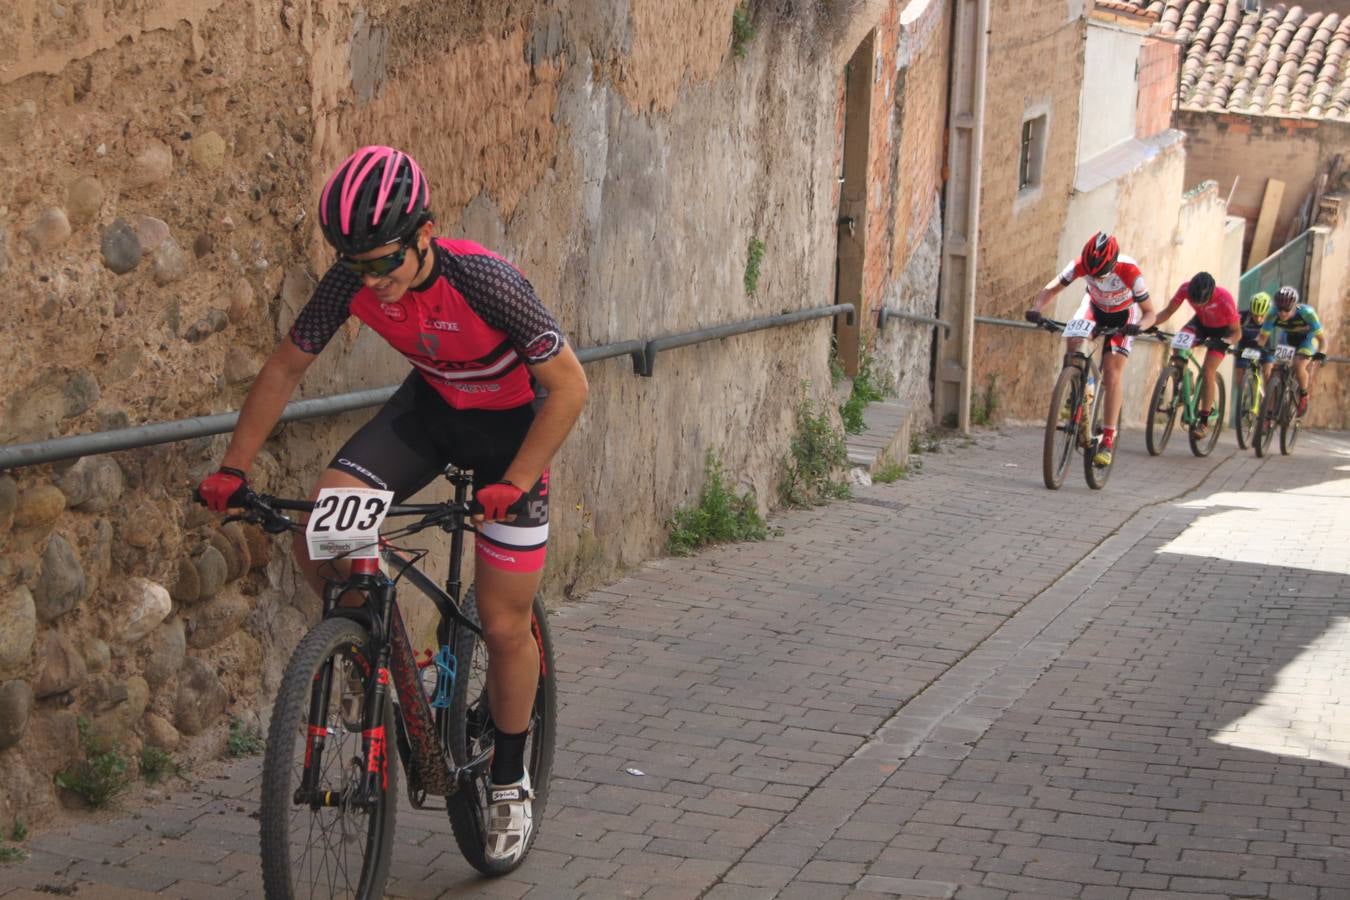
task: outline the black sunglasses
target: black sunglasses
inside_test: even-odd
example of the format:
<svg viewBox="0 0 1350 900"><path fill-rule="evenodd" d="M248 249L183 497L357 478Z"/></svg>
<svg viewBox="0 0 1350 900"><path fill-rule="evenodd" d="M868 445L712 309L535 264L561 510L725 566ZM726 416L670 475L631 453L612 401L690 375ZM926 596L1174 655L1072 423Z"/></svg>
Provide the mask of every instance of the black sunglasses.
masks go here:
<svg viewBox="0 0 1350 900"><path fill-rule="evenodd" d="M360 260L345 256L339 256L338 262L350 272L358 276L371 275L377 277L386 277L403 265L411 242L402 242L396 252L388 255L366 260Z"/></svg>

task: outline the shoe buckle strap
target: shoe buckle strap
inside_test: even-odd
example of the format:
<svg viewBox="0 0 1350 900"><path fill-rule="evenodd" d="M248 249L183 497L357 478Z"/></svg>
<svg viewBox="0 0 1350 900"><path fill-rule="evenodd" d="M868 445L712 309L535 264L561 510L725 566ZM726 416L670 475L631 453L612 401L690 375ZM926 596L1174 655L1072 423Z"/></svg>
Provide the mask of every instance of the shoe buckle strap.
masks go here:
<svg viewBox="0 0 1350 900"><path fill-rule="evenodd" d="M493 804L511 802L522 802L532 799L533 792L522 784L503 787L489 785L489 802Z"/></svg>

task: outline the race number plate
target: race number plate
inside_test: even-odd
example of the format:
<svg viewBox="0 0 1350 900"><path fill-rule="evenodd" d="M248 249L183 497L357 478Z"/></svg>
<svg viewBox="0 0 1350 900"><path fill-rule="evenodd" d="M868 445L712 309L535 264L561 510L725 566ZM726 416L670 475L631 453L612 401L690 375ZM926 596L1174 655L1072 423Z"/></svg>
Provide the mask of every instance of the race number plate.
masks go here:
<svg viewBox="0 0 1350 900"><path fill-rule="evenodd" d="M1241 358L1251 361L1259 360L1261 356L1261 351L1256 348L1249 347L1243 349L1241 353Z"/></svg>
<svg viewBox="0 0 1350 900"><path fill-rule="evenodd" d="M392 503L393 492L370 488L328 488L320 491L312 514L306 527L306 536L310 558L316 560L342 556L346 558L376 558L378 554L378 531Z"/></svg>
<svg viewBox="0 0 1350 900"><path fill-rule="evenodd" d="M1174 349L1183 350L1191 349L1195 340L1195 334L1183 331L1176 334L1173 339L1171 345Z"/></svg>
<svg viewBox="0 0 1350 900"><path fill-rule="evenodd" d="M1096 322L1088 319L1074 319L1066 324L1062 335L1067 339L1091 337Z"/></svg>
<svg viewBox="0 0 1350 900"><path fill-rule="evenodd" d="M1296 349L1293 345L1283 344L1275 347L1275 359L1283 361L1290 360L1295 356Z"/></svg>

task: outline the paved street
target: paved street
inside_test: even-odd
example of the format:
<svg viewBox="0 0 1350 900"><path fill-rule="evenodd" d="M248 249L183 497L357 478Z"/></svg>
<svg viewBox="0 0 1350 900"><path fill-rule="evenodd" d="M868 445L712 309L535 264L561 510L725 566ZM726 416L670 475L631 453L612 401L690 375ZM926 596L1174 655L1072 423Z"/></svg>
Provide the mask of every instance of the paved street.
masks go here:
<svg viewBox="0 0 1350 900"><path fill-rule="evenodd" d="M517 874L482 882L456 851L443 814L400 812L390 897L803 897L1114 898L1185 897L1350 898L1350 454L1350 435L1304 435L1295 456L1257 460L1225 435L1214 458L1195 460L1179 437L1160 460L1145 456L1141 434L1128 432L1108 489L1090 493L1076 464L1059 493L1040 484L1039 431L1021 427L921 456L922 470L907 480L857 490L854 500L777 517L782 533L765 542L720 548L688 560L657 560L553 616L563 710L553 794L535 851ZM255 811L259 761L253 758L153 806L28 840L29 860L0 868L0 897L260 897Z"/></svg>

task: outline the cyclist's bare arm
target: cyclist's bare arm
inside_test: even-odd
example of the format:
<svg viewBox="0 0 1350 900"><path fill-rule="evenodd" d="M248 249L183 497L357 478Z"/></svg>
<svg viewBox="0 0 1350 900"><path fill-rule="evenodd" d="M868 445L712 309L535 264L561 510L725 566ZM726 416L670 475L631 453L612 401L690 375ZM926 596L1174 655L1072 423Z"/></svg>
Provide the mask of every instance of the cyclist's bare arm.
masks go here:
<svg viewBox="0 0 1350 900"><path fill-rule="evenodd" d="M287 335L277 346L262 367L245 400L229 446L221 464L248 473L258 451L277 422L304 374L317 356L301 350Z"/></svg>
<svg viewBox="0 0 1350 900"><path fill-rule="evenodd" d="M532 375L548 392L511 464L503 477L522 490L527 491L536 483L567 436L585 404L588 392L588 383L581 365L570 345L565 345L558 354L545 362L527 366Z"/></svg>
<svg viewBox="0 0 1350 900"><path fill-rule="evenodd" d="M1050 302L1054 298L1068 286L1063 284L1057 275L1052 281L1046 284L1038 293L1033 302L1032 309L1040 313Z"/></svg>
<svg viewBox="0 0 1350 900"><path fill-rule="evenodd" d="M1141 312L1141 320L1137 323L1140 331L1145 331L1157 323L1158 317L1153 306L1152 298L1137 301Z"/></svg>
<svg viewBox="0 0 1350 900"><path fill-rule="evenodd" d="M1180 307L1182 301L1179 297L1174 297L1167 305L1162 312L1157 314L1156 318L1152 325L1160 326L1169 319L1174 312ZM1141 321L1141 330L1148 328Z"/></svg>
<svg viewBox="0 0 1350 900"><path fill-rule="evenodd" d="M1242 336L1242 330L1240 321L1231 324L1225 339L1228 344L1232 347L1236 347L1241 342Z"/></svg>

